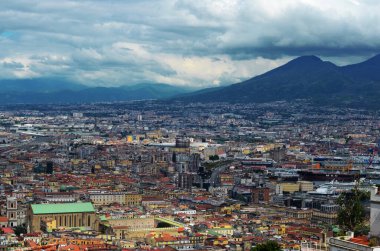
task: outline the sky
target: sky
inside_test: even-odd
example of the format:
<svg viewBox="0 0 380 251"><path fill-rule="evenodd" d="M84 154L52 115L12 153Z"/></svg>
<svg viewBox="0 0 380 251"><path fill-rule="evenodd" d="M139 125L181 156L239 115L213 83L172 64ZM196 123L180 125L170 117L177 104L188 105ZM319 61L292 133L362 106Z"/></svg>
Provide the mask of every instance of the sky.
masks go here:
<svg viewBox="0 0 380 251"><path fill-rule="evenodd" d="M0 0L0 79L33 78L58 78L89 85L106 86L128 85L142 83L162 83L199 88L217 86L236 83L275 68L298 56L305 55L314 55L341 65L359 62L380 52L380 1L375 0L210 0L53 0Z"/></svg>

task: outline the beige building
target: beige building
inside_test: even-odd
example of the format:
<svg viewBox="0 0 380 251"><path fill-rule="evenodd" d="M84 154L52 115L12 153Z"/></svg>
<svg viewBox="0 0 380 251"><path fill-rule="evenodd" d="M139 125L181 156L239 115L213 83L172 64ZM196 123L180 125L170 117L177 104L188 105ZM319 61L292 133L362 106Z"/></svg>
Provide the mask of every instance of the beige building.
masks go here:
<svg viewBox="0 0 380 251"><path fill-rule="evenodd" d="M290 182L284 183L280 183L276 185L276 193L278 194L287 193L302 192L306 192L313 191L313 183L308 181L297 181L299 182L291 183Z"/></svg>
<svg viewBox="0 0 380 251"><path fill-rule="evenodd" d="M130 193L126 193L125 196L125 205L132 206L134 206L141 205L142 199L142 195L140 194Z"/></svg>
<svg viewBox="0 0 380 251"><path fill-rule="evenodd" d="M142 197L142 195L133 193L105 191L92 191L94 192L89 192L90 200L97 206L104 205L108 205L114 203L131 206L141 205Z"/></svg>
<svg viewBox="0 0 380 251"><path fill-rule="evenodd" d="M313 210L309 209L299 209L287 208L286 211L286 216L298 219L306 219L310 220L313 214Z"/></svg>
<svg viewBox="0 0 380 251"><path fill-rule="evenodd" d="M80 227L90 227L91 229L98 230L98 225L99 223L92 203L86 202L88 203L71 203L49 204L32 204L29 209L28 214L28 224L29 232L37 232L41 230L41 222L47 219L56 221L56 228L63 227L71 228Z"/></svg>
<svg viewBox="0 0 380 251"><path fill-rule="evenodd" d="M313 182L307 181L299 181L297 182L299 185L299 191L304 192L306 192L313 191L314 187Z"/></svg>
<svg viewBox="0 0 380 251"><path fill-rule="evenodd" d="M102 222L103 225L107 227L106 232L114 235L116 239L127 240L132 240L130 239L139 240L143 240L147 234L154 232L158 234L169 233L174 236L180 236L183 234L178 231L181 226L175 225L164 227L157 227L160 222L157 218L153 217L139 218L141 217L126 217L124 218L117 218L105 219Z"/></svg>
<svg viewBox="0 0 380 251"><path fill-rule="evenodd" d="M291 193L298 192L299 190L299 184L297 183L283 183L279 184L281 193Z"/></svg>
<svg viewBox="0 0 380 251"><path fill-rule="evenodd" d="M112 204L113 203L124 204L125 202L125 193L121 192L112 192L104 191L100 191L98 192L89 192L89 196L91 201L93 202L95 206L106 205Z"/></svg>

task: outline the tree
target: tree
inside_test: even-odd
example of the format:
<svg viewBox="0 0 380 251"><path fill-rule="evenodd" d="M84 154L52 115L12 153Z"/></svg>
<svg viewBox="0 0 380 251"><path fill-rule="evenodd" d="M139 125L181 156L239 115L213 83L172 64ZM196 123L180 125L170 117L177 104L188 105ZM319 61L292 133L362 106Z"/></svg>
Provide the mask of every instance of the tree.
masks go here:
<svg viewBox="0 0 380 251"><path fill-rule="evenodd" d="M213 161L219 160L219 156L217 155L212 155L208 157L210 158L209 159Z"/></svg>
<svg viewBox="0 0 380 251"><path fill-rule="evenodd" d="M271 240L264 243L260 244L259 244L252 248L251 251L280 251L282 250L280 245L275 241L271 241Z"/></svg>
<svg viewBox="0 0 380 251"><path fill-rule="evenodd" d="M361 191L359 188L359 181L350 192L345 192L341 194L338 198L337 202L340 207L338 214L338 223L345 231L349 230L351 231L359 228L364 225L365 217L365 210L363 205L363 201L368 200L369 196L368 192Z"/></svg>
<svg viewBox="0 0 380 251"><path fill-rule="evenodd" d="M374 236L370 238L369 241L369 245L370 247L374 247L379 246L380 242L378 237L374 237Z"/></svg>
<svg viewBox="0 0 380 251"><path fill-rule="evenodd" d="M27 229L25 224L21 225L19 225L14 228L14 231L17 236L20 236L21 234L25 234L27 233Z"/></svg>
<svg viewBox="0 0 380 251"><path fill-rule="evenodd" d="M53 162L49 161L46 163L46 173L49 174L53 174Z"/></svg>

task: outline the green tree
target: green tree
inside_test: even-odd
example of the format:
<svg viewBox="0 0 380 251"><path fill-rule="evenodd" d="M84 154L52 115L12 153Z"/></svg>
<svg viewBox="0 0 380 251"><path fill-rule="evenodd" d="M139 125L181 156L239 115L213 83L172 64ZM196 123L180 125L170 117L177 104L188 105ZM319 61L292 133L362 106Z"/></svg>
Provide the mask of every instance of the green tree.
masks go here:
<svg viewBox="0 0 380 251"><path fill-rule="evenodd" d="M14 228L14 231L17 236L20 236L21 234L25 234L27 233L27 229L24 223L23 225L19 225Z"/></svg>
<svg viewBox="0 0 380 251"><path fill-rule="evenodd" d="M260 244L259 244L252 248L251 251L280 251L282 250L280 245L275 241L271 241L271 240L264 243Z"/></svg>
<svg viewBox="0 0 380 251"><path fill-rule="evenodd" d="M219 156L217 155L212 155L208 157L210 158L209 159L213 161L219 160Z"/></svg>
<svg viewBox="0 0 380 251"><path fill-rule="evenodd" d="M348 137L346 137L345 140L345 144L347 144L354 139L350 136Z"/></svg>
<svg viewBox="0 0 380 251"><path fill-rule="evenodd" d="M380 242L378 237L371 237L369 240L369 246L372 247L379 246Z"/></svg>
<svg viewBox="0 0 380 251"><path fill-rule="evenodd" d="M337 202L340 207L338 214L338 224L345 230L354 230L360 228L364 225L366 215L365 214L365 210L363 204L364 201L369 199L369 193L359 189L359 183L349 192L345 192L341 194L338 198Z"/></svg>

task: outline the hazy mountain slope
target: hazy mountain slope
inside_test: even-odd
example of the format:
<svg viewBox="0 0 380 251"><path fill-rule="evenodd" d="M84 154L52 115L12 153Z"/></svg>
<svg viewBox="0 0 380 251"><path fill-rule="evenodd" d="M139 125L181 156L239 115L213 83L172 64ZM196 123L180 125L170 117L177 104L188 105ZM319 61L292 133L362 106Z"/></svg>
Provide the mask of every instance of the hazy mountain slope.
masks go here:
<svg viewBox="0 0 380 251"><path fill-rule="evenodd" d="M0 96L1 94L0 104L29 103L81 103L102 102L123 101L153 99L164 99L190 91L189 89L162 84L144 84L131 86L111 87L91 87L60 81L50 79L50 80L43 79L41 80L36 79L32 80L8 80L0 81Z"/></svg>
<svg viewBox="0 0 380 251"><path fill-rule="evenodd" d="M348 104L370 106L374 101L374 97L380 93L380 57L377 56L359 64L342 67L339 67L329 62L323 61L317 57L313 56L303 56L293 60L282 66L268 72L245 81L222 88L203 93L196 92L188 94L182 99L186 101L197 102L264 102L283 100L306 99L312 99L315 103L338 104Z"/></svg>

